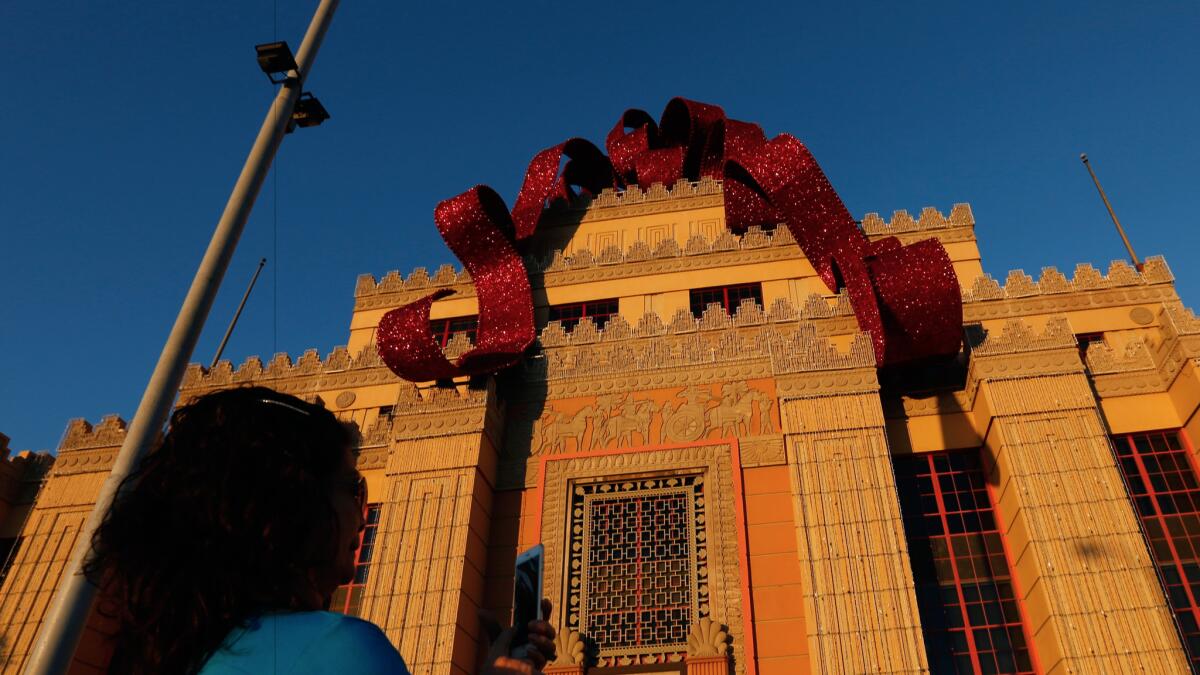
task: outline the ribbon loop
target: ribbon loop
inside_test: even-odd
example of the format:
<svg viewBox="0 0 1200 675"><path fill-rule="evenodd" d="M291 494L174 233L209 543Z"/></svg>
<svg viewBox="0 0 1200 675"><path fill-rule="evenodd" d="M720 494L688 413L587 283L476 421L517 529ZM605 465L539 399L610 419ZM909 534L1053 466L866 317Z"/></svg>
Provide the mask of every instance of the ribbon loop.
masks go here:
<svg viewBox="0 0 1200 675"><path fill-rule="evenodd" d="M739 234L752 225L786 225L819 277L833 293L846 290L861 330L869 332L879 366L956 353L961 343L962 301L953 266L944 248L934 239L904 245L892 236L872 242L862 233L809 150L794 137L784 133L768 141L759 125L726 118L721 107L676 97L668 103L658 124L643 110L628 109L605 138L609 157L585 139L574 138L540 152L531 161L511 216L498 194L482 185L438 205L434 219L445 241L470 272L480 301L476 346L451 364L428 329L431 304L453 291L442 290L387 313L380 323L377 343L386 364L400 376L414 381L493 372L518 362L534 339L532 297L527 272L514 244L534 234L548 205L560 199L569 203L610 186L666 184L708 176L723 179L726 225Z"/></svg>

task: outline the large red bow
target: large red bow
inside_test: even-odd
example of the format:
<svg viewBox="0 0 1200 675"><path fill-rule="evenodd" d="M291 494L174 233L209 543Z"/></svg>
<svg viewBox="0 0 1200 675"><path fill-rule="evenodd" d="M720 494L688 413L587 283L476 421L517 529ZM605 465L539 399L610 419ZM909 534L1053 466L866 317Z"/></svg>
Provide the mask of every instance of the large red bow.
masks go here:
<svg viewBox="0 0 1200 675"><path fill-rule="evenodd" d="M526 271L514 242L534 234L547 205L556 200L572 201L610 187L711 177L723 179L726 222L731 231L742 232L751 225L786 224L813 267L832 292L847 289L860 329L871 333L877 364L885 365L956 353L960 345L962 314L960 291L950 259L940 243L932 239L904 246L894 236L871 242L859 229L810 152L797 139L784 133L768 141L759 126L727 118L719 106L675 98L669 102L658 124L643 110L627 110L607 136L608 158L587 140L576 138L538 153L532 160L510 217L500 196L483 185L439 204L434 219L445 241L467 268L478 292L479 314L476 346L451 364L428 329L431 303L453 292L445 289L385 314L376 336L381 357L394 372L407 380L422 381L495 372L516 363L535 338L531 292ZM564 156L570 161L558 171Z"/></svg>

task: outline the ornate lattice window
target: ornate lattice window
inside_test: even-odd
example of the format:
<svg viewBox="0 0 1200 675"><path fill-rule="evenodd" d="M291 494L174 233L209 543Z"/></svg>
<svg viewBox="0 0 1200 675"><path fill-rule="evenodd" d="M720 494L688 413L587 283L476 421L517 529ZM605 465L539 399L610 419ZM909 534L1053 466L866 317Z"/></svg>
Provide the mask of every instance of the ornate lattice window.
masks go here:
<svg viewBox="0 0 1200 675"><path fill-rule="evenodd" d="M355 616L361 615L363 595L373 554L374 544L379 523L380 504L371 504L367 506L365 527L361 534L360 545L357 552L354 578L349 583L338 587L331 598L329 610Z"/></svg>
<svg viewBox="0 0 1200 675"><path fill-rule="evenodd" d="M1113 440L1122 474L1133 500L1168 599L1194 671L1200 673L1200 483L1191 464L1181 430L1168 430L1115 436Z"/></svg>
<svg viewBox="0 0 1200 675"><path fill-rule="evenodd" d="M1034 670L1022 615L977 451L971 451L928 453L896 458L895 469L931 674L1032 674Z"/></svg>
<svg viewBox="0 0 1200 675"><path fill-rule="evenodd" d="M688 632L694 620L709 615L709 595L703 476L692 475L577 484L573 486L569 529L569 599L568 626L593 640L599 652L601 666L623 664L633 655L659 654L666 660L686 652Z"/></svg>

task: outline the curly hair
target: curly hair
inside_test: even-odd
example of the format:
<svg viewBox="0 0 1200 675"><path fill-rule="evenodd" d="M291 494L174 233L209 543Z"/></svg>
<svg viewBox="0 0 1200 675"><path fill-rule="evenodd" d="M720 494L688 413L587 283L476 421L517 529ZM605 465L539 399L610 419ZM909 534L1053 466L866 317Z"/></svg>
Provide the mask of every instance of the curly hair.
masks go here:
<svg viewBox="0 0 1200 675"><path fill-rule="evenodd" d="M350 431L324 408L266 388L250 387L208 393L175 411L162 441L123 482L120 493L93 537L93 555L84 566L87 577L101 588L107 612L115 615L119 625L110 673L196 673L235 628L246 627L253 618L271 610L311 609L314 586L310 572L331 566L337 554L338 524L331 500L333 479L353 441Z"/></svg>

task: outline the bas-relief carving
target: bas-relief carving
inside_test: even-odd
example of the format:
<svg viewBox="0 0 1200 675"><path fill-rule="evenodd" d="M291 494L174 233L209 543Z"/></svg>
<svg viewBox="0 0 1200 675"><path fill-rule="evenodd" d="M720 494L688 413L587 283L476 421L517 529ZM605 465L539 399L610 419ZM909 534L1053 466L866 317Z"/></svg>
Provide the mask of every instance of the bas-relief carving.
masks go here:
<svg viewBox="0 0 1200 675"><path fill-rule="evenodd" d="M574 481L618 478L622 476L662 476L703 471L708 530L709 615L714 622L729 627L728 633L731 637L735 673L745 673L743 600L739 567L741 556L738 545L732 456L729 444L719 442L678 448L567 457L560 459L551 458L545 464L541 529L541 538L546 548L546 569L545 594L560 607L566 607L566 590L564 586L565 556L568 493ZM647 654L628 663L660 663L666 655Z"/></svg>
<svg viewBox="0 0 1200 675"><path fill-rule="evenodd" d="M679 389L607 394L583 400L548 401L542 415L534 422L530 451L532 455L555 454L668 443L692 442L702 438L757 436L773 434L777 428L775 398L767 383L737 382L694 384ZM519 435L514 439L511 434L508 456L520 456Z"/></svg>

